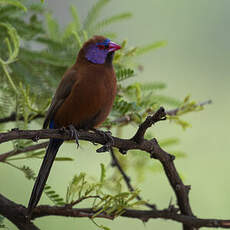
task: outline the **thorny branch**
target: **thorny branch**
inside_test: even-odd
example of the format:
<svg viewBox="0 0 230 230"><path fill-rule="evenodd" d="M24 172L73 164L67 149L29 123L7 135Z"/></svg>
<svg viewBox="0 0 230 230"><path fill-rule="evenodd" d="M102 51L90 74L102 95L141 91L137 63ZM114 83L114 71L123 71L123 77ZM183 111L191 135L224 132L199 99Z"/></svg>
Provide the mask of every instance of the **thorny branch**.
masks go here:
<svg viewBox="0 0 230 230"><path fill-rule="evenodd" d="M146 221L151 218L159 218L170 219L182 223L184 230L194 230L201 227L215 227L230 228L230 220L201 219L194 216L189 201L189 192L190 186L184 185L175 167L174 162L175 157L161 149L156 139L148 140L144 139L144 136L147 129L157 122L165 118L166 114L163 108L161 108L152 116L150 116L141 124L133 138L129 139L122 139L115 137L110 137L114 140L109 144L113 147L118 148L121 153L124 153L132 149L138 149L150 154L150 157L160 161L171 186L176 196L180 212L172 206L164 210L158 210L154 209L150 210L127 210L121 215L125 217L136 218ZM71 134L67 129L45 130L21 130L15 129L8 132L0 133L0 143L1 143L16 139L30 139L37 142L39 139L56 138L60 138L66 140L70 139ZM0 195L0 214L4 216L14 223L19 229L38 229L30 222L25 225L25 207L14 203L6 198ZM92 209L80 209L68 208L67 206L61 207L39 206L34 211L32 217L33 219L44 216L51 215L56 215L78 217L87 217L92 218L95 213ZM98 143L103 145L107 145L105 138L98 133L85 131L79 131L79 139L89 141L93 143ZM98 217L113 219L115 217L102 212Z"/></svg>
<svg viewBox="0 0 230 230"><path fill-rule="evenodd" d="M230 228L230 220L210 219L203 219L179 214L168 208L163 210L143 210L127 209L121 216L123 217L139 219L144 222L146 222L151 219L161 218L162 219L171 220L175 221L192 226L194 228L206 227L225 228ZM46 216L57 216L74 217L83 218L81 217L91 218L95 215L95 211L89 208L70 208L67 206L55 206L41 205L34 209L32 219L40 218ZM6 217L14 223L19 229L28 230L40 230L30 222L29 224L25 218L26 208L7 199L7 198L0 194L0 213ZM112 220L116 217L102 212L94 218L103 218Z"/></svg>

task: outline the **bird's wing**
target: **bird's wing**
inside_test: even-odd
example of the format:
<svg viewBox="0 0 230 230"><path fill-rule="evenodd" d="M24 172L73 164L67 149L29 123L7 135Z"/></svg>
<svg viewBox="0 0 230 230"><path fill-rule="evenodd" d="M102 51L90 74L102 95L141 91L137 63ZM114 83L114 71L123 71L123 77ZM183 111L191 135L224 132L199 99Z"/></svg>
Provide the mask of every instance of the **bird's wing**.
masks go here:
<svg viewBox="0 0 230 230"><path fill-rule="evenodd" d="M66 73L62 79L51 102L51 104L47 112L43 126L44 129L47 128L47 127L49 123L53 118L57 111L69 95L71 91L73 86L78 80L77 71L73 70L71 70Z"/></svg>

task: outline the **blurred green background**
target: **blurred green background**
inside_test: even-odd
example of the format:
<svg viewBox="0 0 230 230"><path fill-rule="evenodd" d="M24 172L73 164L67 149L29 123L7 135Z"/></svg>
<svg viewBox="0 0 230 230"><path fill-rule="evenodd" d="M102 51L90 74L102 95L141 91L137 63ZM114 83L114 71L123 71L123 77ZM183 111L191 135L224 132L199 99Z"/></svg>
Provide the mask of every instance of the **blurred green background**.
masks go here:
<svg viewBox="0 0 230 230"><path fill-rule="evenodd" d="M140 60L144 67L144 72L138 75L138 81L162 81L168 84L167 94L182 99L189 93L195 101L203 101L207 99L212 99L214 104L206 106L204 111L187 115L185 119L193 125L184 132L179 126L171 124L167 121L159 123L154 129L157 138L163 138L175 136L180 137L180 143L176 148L185 151L189 157L175 161L178 171L183 175L185 184L191 184L190 200L195 215L204 218L230 218L230 186L228 182L229 164L230 159L229 154L229 123L230 109L229 105L230 69L230 32L229 28L230 20L230 0L147 0L143 1L135 0L130 1L113 0L104 11L105 16L123 11L130 11L134 15L132 19L113 26L113 30L119 34L117 41L127 39L131 45L143 45L156 40L166 40L168 45L144 56ZM74 162L62 163L56 162L48 181L59 193L64 195L66 186L71 179L73 174L82 171L98 174L100 170L100 162L109 163L109 158L106 154L96 155L91 146L84 146L78 151L74 145L66 144L61 148L60 155L64 153L70 156L77 156ZM24 176L3 163L0 168L0 175L8 175L0 177L0 192L16 202L27 204L32 187L32 181L27 181ZM167 207L171 198L176 202L165 175L161 174L148 174L144 183L136 186L142 190L141 195L161 208ZM97 220L98 223L102 223L112 229L180 229L180 225L174 222L161 220L151 220L145 224L138 220L121 218L112 221L106 220ZM47 217L34 221L42 229L97 229L88 219L52 217ZM71 0L67 1L57 0L47 0L48 6L63 25L69 21L69 4L76 5L82 17L85 17L89 7L96 1L90 0ZM27 160L26 164L38 170L39 160ZM1 145L1 153L9 149L8 145ZM50 202L44 195L40 203ZM16 229L13 225L7 223L10 229ZM129 137L131 130L123 136ZM127 157L133 157L129 153Z"/></svg>

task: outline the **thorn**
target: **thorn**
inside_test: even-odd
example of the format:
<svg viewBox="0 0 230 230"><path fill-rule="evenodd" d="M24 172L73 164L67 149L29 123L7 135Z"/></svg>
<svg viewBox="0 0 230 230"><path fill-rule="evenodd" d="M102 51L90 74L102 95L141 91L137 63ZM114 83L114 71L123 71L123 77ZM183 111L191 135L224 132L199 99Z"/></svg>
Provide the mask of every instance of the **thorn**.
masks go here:
<svg viewBox="0 0 230 230"><path fill-rule="evenodd" d="M62 134L64 134L66 132L66 128L64 127L63 127L59 129L59 133Z"/></svg>
<svg viewBox="0 0 230 230"><path fill-rule="evenodd" d="M142 217L141 220L144 225L148 222L149 218L147 217Z"/></svg>
<svg viewBox="0 0 230 230"><path fill-rule="evenodd" d="M174 161L176 157L173 155L169 154L170 160L173 161Z"/></svg>
<svg viewBox="0 0 230 230"><path fill-rule="evenodd" d="M11 131L19 131L19 128L12 128Z"/></svg>
<svg viewBox="0 0 230 230"><path fill-rule="evenodd" d="M185 187L188 194L191 189L191 185L185 185Z"/></svg>
<svg viewBox="0 0 230 230"><path fill-rule="evenodd" d="M92 143L95 147L96 146L98 145L99 144L94 141L92 141Z"/></svg>
<svg viewBox="0 0 230 230"><path fill-rule="evenodd" d="M127 150L121 149L119 149L119 152L124 155L128 154L127 153Z"/></svg>
<svg viewBox="0 0 230 230"><path fill-rule="evenodd" d="M164 118L163 116L160 120L162 121L167 120L167 119L166 115Z"/></svg>
<svg viewBox="0 0 230 230"><path fill-rule="evenodd" d="M33 142L38 142L39 138L40 139L38 135L36 136L35 136L32 138L31 138Z"/></svg>
<svg viewBox="0 0 230 230"><path fill-rule="evenodd" d="M179 184L177 184L175 188L176 190L180 190L181 189L181 185Z"/></svg>
<svg viewBox="0 0 230 230"><path fill-rule="evenodd" d="M104 145L100 148L95 151L98 153L109 152L111 147L111 145L107 144Z"/></svg>
<svg viewBox="0 0 230 230"><path fill-rule="evenodd" d="M164 113L165 113L165 111L164 107L161 106L159 109L159 112Z"/></svg>

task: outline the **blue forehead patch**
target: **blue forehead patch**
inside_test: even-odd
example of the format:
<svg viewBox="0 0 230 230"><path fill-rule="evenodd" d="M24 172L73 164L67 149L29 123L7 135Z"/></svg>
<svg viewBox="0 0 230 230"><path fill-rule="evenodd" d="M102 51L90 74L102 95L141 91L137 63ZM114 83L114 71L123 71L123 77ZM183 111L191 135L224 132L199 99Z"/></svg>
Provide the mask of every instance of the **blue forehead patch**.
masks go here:
<svg viewBox="0 0 230 230"><path fill-rule="evenodd" d="M104 45L105 46L109 44L110 40L108 39L107 39L102 42L96 43L96 45Z"/></svg>

